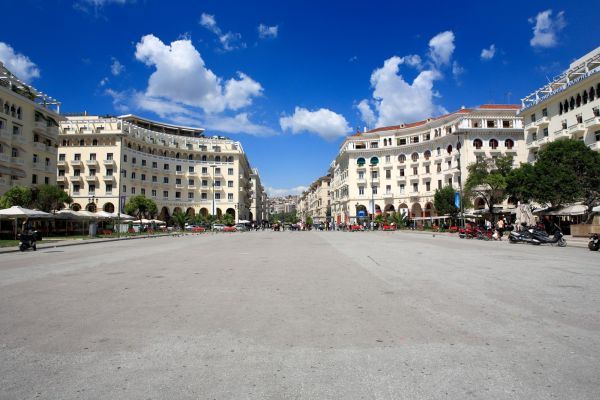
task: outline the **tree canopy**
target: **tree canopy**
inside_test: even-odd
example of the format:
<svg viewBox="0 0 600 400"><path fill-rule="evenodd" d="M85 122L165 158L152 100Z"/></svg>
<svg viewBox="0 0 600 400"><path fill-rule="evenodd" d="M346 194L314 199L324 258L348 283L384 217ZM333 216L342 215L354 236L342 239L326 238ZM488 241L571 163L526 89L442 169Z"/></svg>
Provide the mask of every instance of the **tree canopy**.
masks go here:
<svg viewBox="0 0 600 400"><path fill-rule="evenodd" d="M14 206L19 206L28 208L33 206L33 197L31 189L27 187L18 186L14 186L8 190L5 194L0 197L0 208L8 208Z"/></svg>
<svg viewBox="0 0 600 400"><path fill-rule="evenodd" d="M439 215L449 215L454 218L456 217L460 210L455 204L454 198L455 194L455 190L451 185L447 185L440 189L436 189L434 196L434 206L436 210Z"/></svg>
<svg viewBox="0 0 600 400"><path fill-rule="evenodd" d="M64 208L64 204L71 204L73 200L65 191L54 185L41 185L33 190L34 204L39 209L46 212L50 212Z"/></svg>
<svg viewBox="0 0 600 400"><path fill-rule="evenodd" d="M144 195L137 195L130 198L125 205L125 212L128 214L137 216L138 219L152 215L155 215L158 211L156 203L151 199L146 198Z"/></svg>
<svg viewBox="0 0 600 400"><path fill-rule="evenodd" d="M510 154L492 159L480 160L468 166L469 175L465 184L465 192L471 199L479 198L483 199L488 209L492 211L494 205L502 202L507 197L507 175L509 175L512 169L513 158Z"/></svg>

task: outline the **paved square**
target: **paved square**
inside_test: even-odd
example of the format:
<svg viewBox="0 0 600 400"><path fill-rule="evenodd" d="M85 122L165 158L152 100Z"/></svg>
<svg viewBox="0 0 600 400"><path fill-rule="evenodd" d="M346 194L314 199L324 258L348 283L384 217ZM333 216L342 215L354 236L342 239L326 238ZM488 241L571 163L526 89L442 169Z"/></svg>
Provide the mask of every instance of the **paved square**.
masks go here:
<svg viewBox="0 0 600 400"><path fill-rule="evenodd" d="M0 255L0 399L399 399L600 399L600 255L581 248L539 247L477 241L415 233L253 232L246 233L148 239Z"/></svg>

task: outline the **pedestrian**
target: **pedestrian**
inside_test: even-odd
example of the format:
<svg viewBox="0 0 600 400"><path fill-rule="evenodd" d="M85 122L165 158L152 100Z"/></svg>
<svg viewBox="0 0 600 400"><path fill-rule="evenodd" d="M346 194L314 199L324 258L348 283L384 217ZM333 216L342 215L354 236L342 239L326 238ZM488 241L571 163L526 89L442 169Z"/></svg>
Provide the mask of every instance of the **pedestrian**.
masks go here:
<svg viewBox="0 0 600 400"><path fill-rule="evenodd" d="M505 225L504 219L501 217L497 222L498 236L500 241L501 240L502 240L503 233Z"/></svg>

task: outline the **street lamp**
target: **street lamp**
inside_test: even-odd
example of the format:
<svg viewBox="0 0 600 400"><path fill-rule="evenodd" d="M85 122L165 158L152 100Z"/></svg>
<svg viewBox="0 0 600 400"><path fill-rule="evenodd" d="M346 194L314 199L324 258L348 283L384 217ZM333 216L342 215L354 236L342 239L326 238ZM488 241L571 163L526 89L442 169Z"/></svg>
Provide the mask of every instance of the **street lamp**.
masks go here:
<svg viewBox="0 0 600 400"><path fill-rule="evenodd" d="M91 195L93 196L88 197L88 208L90 204L94 205L94 212L98 210L95 209L97 208L96 203L97 205L99 200L95 195ZM88 211L90 211L89 209Z"/></svg>
<svg viewBox="0 0 600 400"><path fill-rule="evenodd" d="M215 171L216 165L215 166L214 164L209 166L212 168L212 198L212 213L213 219L216 214L215 212L216 206L215 201L216 203L215 192Z"/></svg>
<svg viewBox="0 0 600 400"><path fill-rule="evenodd" d="M458 139L457 145L458 155L457 162L459 185L459 198L461 217L461 226L463 229L465 225L464 222L464 207L463 200L462 179L461 156L461 149L462 147L460 139L460 131L457 135Z"/></svg>

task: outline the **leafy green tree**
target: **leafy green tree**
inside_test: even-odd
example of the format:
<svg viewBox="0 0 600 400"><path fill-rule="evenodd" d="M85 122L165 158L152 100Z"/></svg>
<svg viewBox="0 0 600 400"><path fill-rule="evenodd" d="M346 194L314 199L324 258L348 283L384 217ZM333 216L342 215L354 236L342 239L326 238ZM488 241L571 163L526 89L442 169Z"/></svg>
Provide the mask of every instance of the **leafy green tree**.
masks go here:
<svg viewBox="0 0 600 400"><path fill-rule="evenodd" d="M536 189L533 197L537 202L555 207L581 201L588 206L589 210L600 202L600 154L592 150L579 140L569 139L562 139L550 143L539 152L537 160L534 165L536 182Z"/></svg>
<svg viewBox="0 0 600 400"><path fill-rule="evenodd" d="M57 186L45 184L47 185L41 185L33 190L34 204L39 209L46 212L51 212L63 209L66 204L71 204L74 200L64 191Z"/></svg>
<svg viewBox="0 0 600 400"><path fill-rule="evenodd" d="M306 219L306 224L307 226L311 226L313 225L313 221L312 217L308 216Z"/></svg>
<svg viewBox="0 0 600 400"><path fill-rule="evenodd" d="M434 206L436 210L439 215L448 215L455 219L460 211L460 210L455 204L454 200L455 194L455 189L450 185L448 185L436 190L434 196Z"/></svg>
<svg viewBox="0 0 600 400"><path fill-rule="evenodd" d="M508 196L513 198L522 203L526 203L537 197L538 187L537 172L535 166L531 164L521 164L521 166L510 171L506 177L507 187L506 191Z"/></svg>
<svg viewBox="0 0 600 400"><path fill-rule="evenodd" d="M234 216L228 213L224 213L221 218L221 223L223 223L225 225L230 226L234 225L235 221Z"/></svg>
<svg viewBox="0 0 600 400"><path fill-rule="evenodd" d="M479 198L483 199L488 209L492 211L494 205L500 203L506 198L507 180L507 175L511 172L513 156L508 155L502 156L495 159L480 160L468 166L468 177L465 183L465 191L468 197L472 199Z"/></svg>
<svg viewBox="0 0 600 400"><path fill-rule="evenodd" d="M10 189L2 196L0 198L0 208L8 208L14 206L29 207L33 207L33 198L31 189L27 187L19 186L15 186Z"/></svg>
<svg viewBox="0 0 600 400"><path fill-rule="evenodd" d="M125 212L128 214L137 216L138 219L152 215L155 215L158 211L156 203L151 199L146 198L144 195L138 195L130 198L125 205Z"/></svg>
<svg viewBox="0 0 600 400"><path fill-rule="evenodd" d="M172 219L175 225L179 227L182 231L185 227L185 225L188 220L188 216L187 214L183 212L178 210L178 211L174 212L172 216Z"/></svg>

